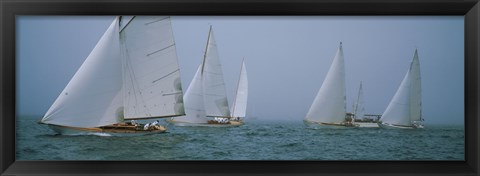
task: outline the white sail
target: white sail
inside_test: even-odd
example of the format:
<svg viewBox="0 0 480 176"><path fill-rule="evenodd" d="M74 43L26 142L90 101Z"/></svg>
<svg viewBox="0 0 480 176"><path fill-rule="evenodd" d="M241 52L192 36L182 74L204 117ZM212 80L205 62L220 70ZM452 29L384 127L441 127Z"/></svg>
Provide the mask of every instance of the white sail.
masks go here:
<svg viewBox="0 0 480 176"><path fill-rule="evenodd" d="M342 46L341 42L338 50L331 66L324 81L307 114L305 120L322 123L328 123L337 124L341 123L345 121L346 113L346 102L345 79L345 71L343 53Z"/></svg>
<svg viewBox="0 0 480 176"><path fill-rule="evenodd" d="M122 72L122 65L120 57L119 32L118 17L112 23L87 58L55 101L41 120L42 123L75 127L97 127L117 123L123 121Z"/></svg>
<svg viewBox="0 0 480 176"><path fill-rule="evenodd" d="M203 93L202 82L201 69L202 65L201 64L198 68L196 73L185 93L184 99L186 116L176 117L175 117L173 121L177 122L198 123L207 123L208 119L206 118L204 102L204 97Z"/></svg>
<svg viewBox="0 0 480 176"><path fill-rule="evenodd" d="M124 95L125 105L125 119L155 118L162 117L171 117L185 114L183 106L183 96L174 38L169 16L137 16L132 18L127 18L121 23L123 27L120 33L120 40L122 48L122 55L124 59L124 87L125 91Z"/></svg>
<svg viewBox="0 0 480 176"><path fill-rule="evenodd" d="M246 112L248 93L248 81L246 69L244 60L242 63L239 80L238 82L236 94L235 98L233 102L231 113L231 117L244 117L246 116Z"/></svg>
<svg viewBox="0 0 480 176"><path fill-rule="evenodd" d="M363 119L365 115L365 111L363 95L363 90L362 83L360 83L360 85L357 100L354 107L354 114L356 119Z"/></svg>
<svg viewBox="0 0 480 176"><path fill-rule="evenodd" d="M415 50L414 56L410 65L410 67L398 89L382 116L380 120L383 123L393 124L394 125L411 126L413 121L421 121L421 86L420 67L417 50Z"/></svg>
<svg viewBox="0 0 480 176"><path fill-rule="evenodd" d="M207 116L228 117L230 116L230 112L227 99L226 92L225 83L223 77L222 65L221 65L217 49L217 45L213 33L211 26L210 29L206 48L204 57L202 70L204 98L205 100L205 110Z"/></svg>

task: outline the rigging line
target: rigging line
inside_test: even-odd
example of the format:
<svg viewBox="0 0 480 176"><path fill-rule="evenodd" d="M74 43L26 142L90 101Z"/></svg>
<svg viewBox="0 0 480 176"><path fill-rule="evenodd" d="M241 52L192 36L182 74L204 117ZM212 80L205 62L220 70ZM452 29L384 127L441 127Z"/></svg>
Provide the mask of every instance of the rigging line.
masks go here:
<svg viewBox="0 0 480 176"><path fill-rule="evenodd" d="M126 57L127 66L129 69L129 76L132 83L133 94L135 101L135 105L137 105L140 98L140 102L141 100L143 104L146 104L142 97L137 97L136 91L139 90L141 96L141 94L142 94L139 89L141 89L137 86L139 85L137 78L136 80L137 76L135 74L132 63L130 62L133 62L129 59L128 58L130 58L128 54L128 50L126 46L127 41L125 39L124 43L125 47L125 51L127 52L127 58ZM137 109L135 109L135 114L137 113ZM139 107L138 105L137 107Z"/></svg>
<svg viewBox="0 0 480 176"><path fill-rule="evenodd" d="M126 27L127 29L127 27L130 23L131 22L132 22L135 17L136 19L136 16L133 16L122 29L121 28L119 32L121 33ZM121 18L119 19L123 19L125 18ZM120 17L122 17L121 15Z"/></svg>
<svg viewBox="0 0 480 176"><path fill-rule="evenodd" d="M132 86L135 85L133 84L134 80L134 77L132 77L132 73L130 73L132 69L130 65L131 65L129 59L129 51L125 45L126 45L124 40L122 47L123 47L124 52L125 64L125 70L127 70L128 71L124 71L126 75L125 76L125 81L126 83L127 79L131 81ZM135 95L135 89L136 88L132 87L133 90L133 92L132 92L127 89L126 85L128 84L124 84L124 86L126 91L128 90L129 92L128 94L129 96L127 97L131 97L130 94L131 95L130 93L133 93L133 97L136 103L137 101L137 99Z"/></svg>

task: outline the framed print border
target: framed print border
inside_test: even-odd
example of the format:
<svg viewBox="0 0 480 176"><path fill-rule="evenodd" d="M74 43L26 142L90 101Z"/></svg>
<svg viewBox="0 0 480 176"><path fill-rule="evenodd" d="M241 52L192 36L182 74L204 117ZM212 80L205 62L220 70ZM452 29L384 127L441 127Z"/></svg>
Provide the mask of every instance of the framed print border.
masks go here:
<svg viewBox="0 0 480 176"><path fill-rule="evenodd" d="M478 79L479 57L480 5L477 0L355 0L218 0L197 1L193 0L161 0L157 1L149 0L116 0L99 1L89 0L85 1L77 0L0 0L0 11L1 15L0 26L1 79L0 134L0 175L161 175L473 175L478 175L480 167L479 158L479 133L478 106L479 94ZM465 161L15 161L15 153L15 87L16 83L15 50L15 17L21 15L120 15L273 15L277 16L296 15L430 15L438 16L451 15L464 16L465 20Z"/></svg>

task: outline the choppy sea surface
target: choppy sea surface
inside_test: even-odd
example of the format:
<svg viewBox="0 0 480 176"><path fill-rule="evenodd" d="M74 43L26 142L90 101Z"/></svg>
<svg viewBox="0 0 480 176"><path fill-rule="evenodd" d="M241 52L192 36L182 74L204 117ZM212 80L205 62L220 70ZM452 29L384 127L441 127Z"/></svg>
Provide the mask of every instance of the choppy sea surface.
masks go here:
<svg viewBox="0 0 480 176"><path fill-rule="evenodd" d="M168 132L164 133L132 137L92 136L70 136L56 135L54 131L45 126L35 123L41 118L37 116L23 116L16 119L16 160L23 160L464 160L464 126L426 125L425 129L409 130L392 130L376 128L358 128L316 129L305 126L302 121L267 121L247 119L245 125L238 127L221 128L215 127L177 127L163 123L168 128Z"/></svg>

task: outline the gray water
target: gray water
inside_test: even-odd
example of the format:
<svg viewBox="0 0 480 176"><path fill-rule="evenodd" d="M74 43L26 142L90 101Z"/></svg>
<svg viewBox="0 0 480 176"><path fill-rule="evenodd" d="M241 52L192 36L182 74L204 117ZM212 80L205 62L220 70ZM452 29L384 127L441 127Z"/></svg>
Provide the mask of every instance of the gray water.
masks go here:
<svg viewBox="0 0 480 176"><path fill-rule="evenodd" d="M424 129L410 130L392 130L376 128L355 128L321 129L307 128L302 121L273 121L247 120L245 125L239 127L225 128L203 127L177 127L164 123L168 129L167 133L147 135L134 137L90 136L68 136L58 135L46 126L35 123L41 118L31 116L27 117L17 117L16 160L464 160L464 126L428 126Z"/></svg>

